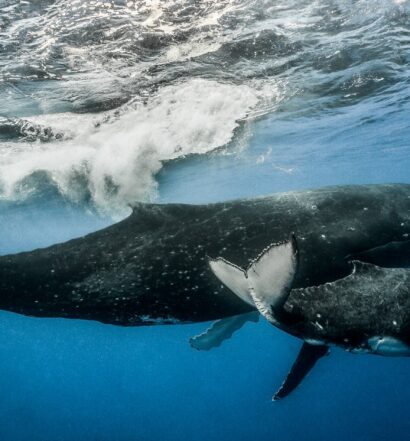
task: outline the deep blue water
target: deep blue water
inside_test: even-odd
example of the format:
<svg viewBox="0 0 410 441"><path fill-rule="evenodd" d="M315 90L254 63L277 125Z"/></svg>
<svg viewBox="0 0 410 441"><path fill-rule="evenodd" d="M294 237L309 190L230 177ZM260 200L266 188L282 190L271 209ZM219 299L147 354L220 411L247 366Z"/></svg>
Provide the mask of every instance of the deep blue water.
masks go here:
<svg viewBox="0 0 410 441"><path fill-rule="evenodd" d="M203 1L116 2L54 1L21 2L0 0L0 254L6 254L62 242L110 224L127 215L129 203L138 200L202 203L333 184L392 182L410 182L410 67L410 11L407 2L383 1L268 2L258 1L209 2ZM188 338L202 332L209 324L124 328L77 320L37 319L0 311L0 441L71 441L292 440L405 440L410 432L409 359L347 354L337 348L316 366L303 385L284 401L272 403L271 397L286 375L299 350L300 342L264 322L249 323L220 347L204 353L191 349Z"/></svg>

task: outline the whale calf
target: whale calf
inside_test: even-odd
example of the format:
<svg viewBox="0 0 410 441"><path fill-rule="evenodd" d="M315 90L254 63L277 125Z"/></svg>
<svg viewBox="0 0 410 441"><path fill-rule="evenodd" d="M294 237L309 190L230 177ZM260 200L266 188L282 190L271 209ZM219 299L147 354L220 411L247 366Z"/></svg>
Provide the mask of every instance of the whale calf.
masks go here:
<svg viewBox="0 0 410 441"><path fill-rule="evenodd" d="M238 297L214 275L208 263L209 258L220 256L240 268L246 268L250 260L272 243L285 242L293 231L298 240L298 268L292 280L292 289L320 286L347 277L351 272L351 260L357 260L385 267L405 267L410 265L410 184L389 184L380 185L339 186L275 194L263 197L203 205L169 204L137 204L128 218L109 227L83 237L42 249L0 257L0 309L33 316L77 318L124 326L197 322L221 319L255 311L255 305Z"/></svg>
<svg viewBox="0 0 410 441"><path fill-rule="evenodd" d="M293 235L289 241L279 244L274 244L266 249L244 270L221 258L210 259L210 266L215 275L240 298L256 307L260 313L273 325L305 341L290 372L282 386L274 396L274 400L283 398L295 389L320 358L328 354L330 345L338 346L348 351L358 353L366 353L387 356L410 356L410 268L384 268L376 265L355 260L351 261L351 273L346 277L320 285L303 288L292 288L293 281L298 271L299 264L297 240Z"/></svg>

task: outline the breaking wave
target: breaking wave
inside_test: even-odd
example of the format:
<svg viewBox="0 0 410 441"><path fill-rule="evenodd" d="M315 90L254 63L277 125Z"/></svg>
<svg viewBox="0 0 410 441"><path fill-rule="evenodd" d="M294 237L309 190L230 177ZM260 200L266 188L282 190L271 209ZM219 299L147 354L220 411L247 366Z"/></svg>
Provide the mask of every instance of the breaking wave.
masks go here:
<svg viewBox="0 0 410 441"><path fill-rule="evenodd" d="M13 134L22 138L19 143L11 141L2 143L0 153L0 173L2 194L9 198L34 189L32 175L43 171L63 194L78 202L90 198L100 208L107 211L119 210L138 200L146 200L154 195L156 188L155 176L164 162L192 154L203 154L228 144L241 123L258 101L256 92L245 86L238 87L201 79L193 79L184 83L165 87L146 101L130 104L125 109L105 115L104 121L95 116L58 114L52 117L44 116L17 122L3 122L0 132L8 127ZM27 143L31 137L47 142ZM57 135L68 138L56 141Z"/></svg>
<svg viewBox="0 0 410 441"><path fill-rule="evenodd" d="M234 148L243 141L244 127L252 134L254 121L277 112L286 119L309 117L325 118L327 113L373 98L386 103L383 108L394 111L408 98L408 74L410 38L409 4L400 0L354 1L344 0L308 1L224 0L220 1L162 0L100 0L84 1L52 0L29 2L3 1L0 5L0 196L5 199L26 197L46 183L57 187L61 194L75 201L89 203L107 212L115 213L137 200L155 199L157 187L156 175L166 162L193 154L202 155L224 147ZM399 92L401 103L394 99Z"/></svg>

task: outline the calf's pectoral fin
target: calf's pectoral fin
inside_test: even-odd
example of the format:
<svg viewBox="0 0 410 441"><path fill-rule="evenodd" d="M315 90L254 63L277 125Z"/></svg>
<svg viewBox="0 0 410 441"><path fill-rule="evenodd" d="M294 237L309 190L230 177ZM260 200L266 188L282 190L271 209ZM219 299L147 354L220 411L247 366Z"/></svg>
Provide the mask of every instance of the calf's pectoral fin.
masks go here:
<svg viewBox="0 0 410 441"><path fill-rule="evenodd" d="M283 398L289 395L299 385L314 366L318 360L329 353L329 347L325 345L314 345L304 342L296 360L282 385L272 398L275 401Z"/></svg>
<svg viewBox="0 0 410 441"><path fill-rule="evenodd" d="M259 313L255 311L248 313L239 315L215 321L205 332L193 337L189 341L191 346L198 350L210 350L221 345L225 341L228 339L246 323L249 322L257 322L259 318Z"/></svg>

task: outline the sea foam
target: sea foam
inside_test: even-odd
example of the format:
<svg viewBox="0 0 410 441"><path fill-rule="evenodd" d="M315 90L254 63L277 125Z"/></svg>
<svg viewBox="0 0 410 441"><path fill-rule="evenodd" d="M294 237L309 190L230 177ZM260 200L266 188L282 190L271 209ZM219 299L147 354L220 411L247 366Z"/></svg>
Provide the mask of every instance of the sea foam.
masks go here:
<svg viewBox="0 0 410 441"><path fill-rule="evenodd" d="M59 132L67 133L69 139L44 143L3 143L0 147L0 173L2 196L8 198L17 197L23 187L27 192L27 185L21 185L32 173L45 172L64 195L74 200L89 198L100 210L117 213L136 201L149 200L154 196L157 188L155 177L165 162L192 154L203 154L224 146L231 141L240 123L258 102L257 92L248 86L227 84L198 78L163 88L145 102L138 101L106 116L62 114L30 118L34 123L46 125Z"/></svg>

